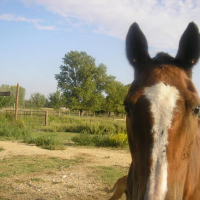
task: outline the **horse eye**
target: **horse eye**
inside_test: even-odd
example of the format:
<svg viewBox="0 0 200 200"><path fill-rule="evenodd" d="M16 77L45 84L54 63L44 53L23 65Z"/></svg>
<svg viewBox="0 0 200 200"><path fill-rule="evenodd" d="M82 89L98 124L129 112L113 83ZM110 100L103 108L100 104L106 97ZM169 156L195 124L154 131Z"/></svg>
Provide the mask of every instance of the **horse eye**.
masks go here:
<svg viewBox="0 0 200 200"><path fill-rule="evenodd" d="M126 113L126 114L130 115L130 111L128 106L126 105L124 105L124 109Z"/></svg>
<svg viewBox="0 0 200 200"><path fill-rule="evenodd" d="M193 109L193 114L196 116L198 116L200 112L200 106L197 106L197 107Z"/></svg>

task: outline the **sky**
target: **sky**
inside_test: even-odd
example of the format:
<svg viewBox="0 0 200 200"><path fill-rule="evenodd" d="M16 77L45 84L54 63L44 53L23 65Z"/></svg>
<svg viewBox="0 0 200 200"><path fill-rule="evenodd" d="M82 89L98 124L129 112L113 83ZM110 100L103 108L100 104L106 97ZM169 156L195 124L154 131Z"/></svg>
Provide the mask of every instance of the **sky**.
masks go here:
<svg viewBox="0 0 200 200"><path fill-rule="evenodd" d="M95 58L97 65L103 62L107 67L107 74L115 76L117 80L125 84L130 84L133 80L134 71L127 61L125 53L125 40L128 29L133 22L137 22L147 39L149 47L149 52L152 58L160 51L167 52L173 56L176 55L180 38L187 26L189 22L194 21L200 28L200 0L105 0L0 0L0 84L17 85L17 82L26 89L26 99L30 98L31 94L38 92L46 96L57 91L57 83L55 79L55 75L60 73L60 68L64 55L71 51L84 51L89 55ZM193 80L200 94L200 62L194 67L193 74Z"/></svg>

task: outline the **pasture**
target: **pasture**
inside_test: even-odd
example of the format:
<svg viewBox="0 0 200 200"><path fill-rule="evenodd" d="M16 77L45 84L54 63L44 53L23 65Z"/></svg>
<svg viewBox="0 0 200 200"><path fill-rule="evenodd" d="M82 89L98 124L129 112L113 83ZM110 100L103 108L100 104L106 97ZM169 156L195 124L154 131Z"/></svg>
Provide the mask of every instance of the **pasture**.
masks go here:
<svg viewBox="0 0 200 200"><path fill-rule="evenodd" d="M34 117L27 118L20 117L16 123L12 118L1 115L0 130L0 157L1 161L0 170L0 200L11 199L73 199L71 200L80 199L108 199L111 195L105 193L104 188L113 186L114 182L120 177L127 174L130 162L130 154L127 145L127 141L125 129L125 121L118 121L113 118L93 117L55 116L49 116L49 126L40 125Z"/></svg>

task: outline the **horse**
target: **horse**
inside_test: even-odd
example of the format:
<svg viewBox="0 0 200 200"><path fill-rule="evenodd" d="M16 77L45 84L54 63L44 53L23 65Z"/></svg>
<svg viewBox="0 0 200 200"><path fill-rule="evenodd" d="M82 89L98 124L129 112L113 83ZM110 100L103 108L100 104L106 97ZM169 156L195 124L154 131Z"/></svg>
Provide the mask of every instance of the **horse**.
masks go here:
<svg viewBox="0 0 200 200"><path fill-rule="evenodd" d="M124 100L124 104L126 112L126 123L129 147L132 159L129 170L127 180L127 200L200 200L200 120L197 118L200 111L200 100L197 90L192 81L192 68L197 63L200 56L200 37L198 28L194 22L190 22L181 37L177 53L175 57L163 52L157 54L155 57L151 58L148 52L148 44L145 36L136 22L132 24L127 34L126 41L126 51L127 59L134 69L134 79Z"/></svg>

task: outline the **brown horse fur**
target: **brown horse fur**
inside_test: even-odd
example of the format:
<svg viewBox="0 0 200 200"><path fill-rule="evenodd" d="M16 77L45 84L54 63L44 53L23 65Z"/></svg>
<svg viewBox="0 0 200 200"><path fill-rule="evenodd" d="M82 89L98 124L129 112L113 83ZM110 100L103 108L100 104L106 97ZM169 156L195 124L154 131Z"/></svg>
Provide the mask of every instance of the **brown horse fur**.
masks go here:
<svg viewBox="0 0 200 200"><path fill-rule="evenodd" d="M127 179L127 199L132 200L200 200L200 121L194 112L194 109L198 109L200 102L197 91L191 79L193 65L197 63L200 55L200 37L198 29L194 23L190 23L180 39L178 52L175 58L172 57L165 53L158 54L155 58L151 59L148 53L148 46L145 36L135 22L130 28L127 35L126 44L127 57L130 63L135 68L135 78L124 101L125 109L127 113L127 118L126 123L127 127L129 144L132 160Z"/></svg>
<svg viewBox="0 0 200 200"><path fill-rule="evenodd" d="M126 192L127 188L127 176L122 176L124 177L119 178L116 182L112 189L109 190L105 188L105 191L108 193L112 193L113 191L113 194L111 198L108 200L116 200L120 199L125 192Z"/></svg>

